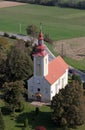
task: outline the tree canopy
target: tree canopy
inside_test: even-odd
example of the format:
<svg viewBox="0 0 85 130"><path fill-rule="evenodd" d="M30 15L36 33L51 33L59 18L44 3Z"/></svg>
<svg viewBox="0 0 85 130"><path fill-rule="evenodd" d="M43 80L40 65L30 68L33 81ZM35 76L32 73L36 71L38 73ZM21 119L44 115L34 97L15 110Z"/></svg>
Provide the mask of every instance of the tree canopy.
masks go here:
<svg viewBox="0 0 85 130"><path fill-rule="evenodd" d="M22 81L14 81L16 82L11 82L7 83L7 81L3 86L3 97L5 102L8 109L14 112L16 109L20 109L21 107L22 104L23 106L24 97L23 96L26 92L25 88L24 87L24 82Z"/></svg>
<svg viewBox="0 0 85 130"><path fill-rule="evenodd" d="M30 56L29 56L25 46L22 42L23 41L19 41L16 45L12 47L8 55L7 54L6 67L7 71L6 69L7 80L9 81L24 80L24 81L26 80L32 75L33 71L33 63Z"/></svg>
<svg viewBox="0 0 85 130"><path fill-rule="evenodd" d="M85 9L85 0L20 0L22 2L28 3L37 4L49 6L53 6L66 7L74 8ZM19 0L17 0L15 0L17 1ZM10 0L10 1L11 1L12 0Z"/></svg>
<svg viewBox="0 0 85 130"><path fill-rule="evenodd" d="M83 95L82 88L78 82L77 84L73 85L69 85L64 88L66 89L61 89L58 94L56 94L53 98L52 102L51 103L52 115L52 119L55 124L59 127L75 127L79 125L83 124L84 120L83 119L83 114L82 103L82 99Z"/></svg>
<svg viewBox="0 0 85 130"><path fill-rule="evenodd" d="M35 37L38 35L38 29L36 25L32 24L33 25L29 25L26 29L27 34L32 36Z"/></svg>

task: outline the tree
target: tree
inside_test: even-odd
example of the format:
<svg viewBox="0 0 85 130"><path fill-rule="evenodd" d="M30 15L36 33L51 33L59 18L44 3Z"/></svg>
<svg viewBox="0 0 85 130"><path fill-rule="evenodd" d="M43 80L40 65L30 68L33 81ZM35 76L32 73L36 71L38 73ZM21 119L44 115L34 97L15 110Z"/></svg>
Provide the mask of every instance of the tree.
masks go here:
<svg viewBox="0 0 85 130"><path fill-rule="evenodd" d="M29 25L26 29L27 34L32 36L35 37L38 35L38 30L37 26L32 24L33 25Z"/></svg>
<svg viewBox="0 0 85 130"><path fill-rule="evenodd" d="M83 124L84 120L83 122L83 117L82 100L81 100L83 96L82 86L81 88L80 84L75 84L75 86L70 86L70 85L65 87L65 89L61 89L58 94L56 94L53 98L52 102L51 103L52 115L52 119L55 124L59 127L64 127L62 128L71 127L75 127L79 125Z"/></svg>
<svg viewBox="0 0 85 130"><path fill-rule="evenodd" d="M6 62L2 57L1 55L0 58L0 86L1 88L4 83L6 78L6 73L5 75L6 69Z"/></svg>
<svg viewBox="0 0 85 130"><path fill-rule="evenodd" d="M76 81L77 82L78 81L81 85L81 79L79 75L73 74L72 76L72 80Z"/></svg>
<svg viewBox="0 0 85 130"><path fill-rule="evenodd" d="M24 82L22 81L14 81L16 82L11 82L7 83L7 81L3 86L3 97L7 107L10 111L15 112L16 109L20 109L22 104L23 104L24 100L23 94L24 95L26 93L26 89L24 87Z"/></svg>
<svg viewBox="0 0 85 130"><path fill-rule="evenodd" d="M5 57L6 59L6 54L9 48L9 44L8 40L2 37L0 37L0 53L2 53L4 59Z"/></svg>
<svg viewBox="0 0 85 130"><path fill-rule="evenodd" d="M32 74L33 72L33 63L31 59L31 56L29 56L26 48L23 42L24 41L19 41L16 45L11 48L10 52L7 56L6 65L6 69L7 81L11 81L22 80L26 81Z"/></svg>
<svg viewBox="0 0 85 130"><path fill-rule="evenodd" d="M1 109L0 110L0 130L4 130L5 128L5 126L2 114Z"/></svg>

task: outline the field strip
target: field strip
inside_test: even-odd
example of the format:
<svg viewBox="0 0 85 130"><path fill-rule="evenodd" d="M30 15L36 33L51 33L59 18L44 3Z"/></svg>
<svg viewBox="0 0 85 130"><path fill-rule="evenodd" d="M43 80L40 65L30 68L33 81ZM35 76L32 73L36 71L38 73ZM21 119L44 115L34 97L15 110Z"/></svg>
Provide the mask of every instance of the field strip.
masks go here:
<svg viewBox="0 0 85 130"><path fill-rule="evenodd" d="M0 8L10 7L14 6L25 5L27 3L15 2L11 2L5 1L1 1L0 4Z"/></svg>

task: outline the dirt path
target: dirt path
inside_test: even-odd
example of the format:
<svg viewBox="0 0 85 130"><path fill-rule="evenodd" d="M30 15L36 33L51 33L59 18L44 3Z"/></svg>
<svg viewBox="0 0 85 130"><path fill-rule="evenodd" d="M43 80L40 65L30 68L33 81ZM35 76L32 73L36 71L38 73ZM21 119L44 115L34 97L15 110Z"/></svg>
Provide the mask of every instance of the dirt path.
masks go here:
<svg viewBox="0 0 85 130"><path fill-rule="evenodd" d="M65 40L56 41L54 44L55 46L55 50L60 54L62 54L71 58L78 60L84 59L85 57L85 37L79 37L81 38L76 38Z"/></svg>
<svg viewBox="0 0 85 130"><path fill-rule="evenodd" d="M2 1L0 3L0 8L9 7L14 6L25 5L25 3L15 2Z"/></svg>

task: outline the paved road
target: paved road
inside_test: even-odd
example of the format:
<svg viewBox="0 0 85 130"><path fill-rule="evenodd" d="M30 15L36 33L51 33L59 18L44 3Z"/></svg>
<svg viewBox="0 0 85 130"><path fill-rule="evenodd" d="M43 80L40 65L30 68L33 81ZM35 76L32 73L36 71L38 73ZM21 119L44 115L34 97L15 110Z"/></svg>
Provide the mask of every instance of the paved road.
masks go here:
<svg viewBox="0 0 85 130"><path fill-rule="evenodd" d="M37 44L38 40L33 38L29 36L17 34L9 33L10 37L13 36L15 36L19 39L24 39L22 40L27 41L34 40L34 44ZM85 82L85 73L82 72L72 67L69 68L73 70L75 74L79 75L81 78L82 82ZM47 47L46 45L46 50L47 52L49 57L47 58L49 58L49 62L53 60L55 57L52 53ZM4 32L0 32L0 35L3 36L4 34Z"/></svg>
<svg viewBox="0 0 85 130"><path fill-rule="evenodd" d="M70 66L69 68L71 69L73 73L80 76L83 83L84 81L85 83L85 73L83 73L83 72L76 69Z"/></svg>
<svg viewBox="0 0 85 130"><path fill-rule="evenodd" d="M14 36L18 39L23 39L25 41L29 41L33 40L36 45L37 41L37 40L32 37L26 35L18 34L10 33L6 33L10 36L8 37ZM3 36L4 36L4 32L0 32L0 35Z"/></svg>

